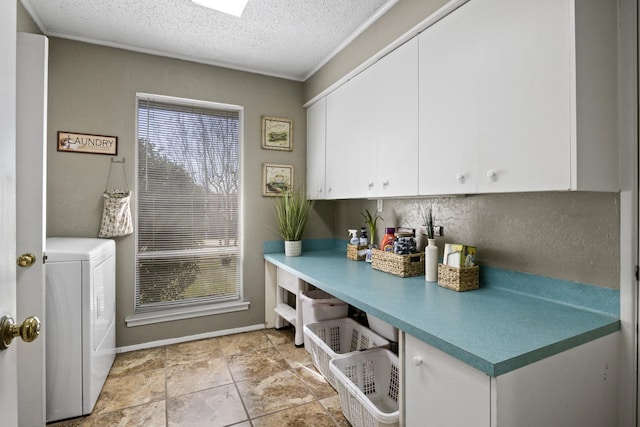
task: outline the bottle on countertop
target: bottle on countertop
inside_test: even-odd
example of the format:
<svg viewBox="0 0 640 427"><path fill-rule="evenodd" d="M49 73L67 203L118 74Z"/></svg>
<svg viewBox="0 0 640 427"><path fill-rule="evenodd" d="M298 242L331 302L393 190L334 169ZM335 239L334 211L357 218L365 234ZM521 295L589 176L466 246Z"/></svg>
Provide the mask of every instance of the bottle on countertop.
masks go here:
<svg viewBox="0 0 640 427"><path fill-rule="evenodd" d="M348 231L351 237L349 243L354 245L358 245L360 240L359 240L356 229L349 229Z"/></svg>
<svg viewBox="0 0 640 427"><path fill-rule="evenodd" d="M366 230L366 227L362 227L360 231L359 244L359 245L363 246L367 246L368 244L368 238Z"/></svg>
<svg viewBox="0 0 640 427"><path fill-rule="evenodd" d="M385 229L385 235L383 238L380 248L383 251L389 252L393 252L393 243L395 239L395 227L388 227L386 228Z"/></svg>

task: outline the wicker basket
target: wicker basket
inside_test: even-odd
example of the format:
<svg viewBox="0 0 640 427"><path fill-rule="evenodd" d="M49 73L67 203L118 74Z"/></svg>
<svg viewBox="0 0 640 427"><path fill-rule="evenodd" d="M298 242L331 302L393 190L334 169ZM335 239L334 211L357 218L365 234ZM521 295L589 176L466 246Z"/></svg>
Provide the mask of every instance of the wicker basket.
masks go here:
<svg viewBox="0 0 640 427"><path fill-rule="evenodd" d="M479 266L457 268L448 266L440 263L438 266L438 285L455 291L465 291L474 290L479 288Z"/></svg>
<svg viewBox="0 0 640 427"><path fill-rule="evenodd" d="M423 275L425 270L425 252L406 255L401 255L390 252L382 251L378 249L372 249L372 268L392 274L403 278L408 277Z"/></svg>
<svg viewBox="0 0 640 427"><path fill-rule="evenodd" d="M365 260L366 254L358 255L359 250L360 251L368 248L368 246L360 245L347 244L347 258L353 260L360 261Z"/></svg>

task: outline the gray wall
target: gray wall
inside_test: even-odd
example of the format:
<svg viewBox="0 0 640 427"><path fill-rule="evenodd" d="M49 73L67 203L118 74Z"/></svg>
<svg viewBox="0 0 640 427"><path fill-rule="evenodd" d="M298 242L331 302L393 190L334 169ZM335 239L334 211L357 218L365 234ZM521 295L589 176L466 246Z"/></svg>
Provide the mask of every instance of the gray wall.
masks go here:
<svg viewBox="0 0 640 427"><path fill-rule="evenodd" d="M445 226L445 237L438 240L441 256L443 243L462 243L478 246L478 260L485 264L557 278L619 289L620 243L619 195L615 193L575 193L563 192L481 195L453 198L386 200L382 214L386 222L380 222L378 234L380 238L385 225L417 227L420 223L419 211L422 207L433 206L439 224ZM304 100L308 101L422 21L445 4L447 0L401 0L392 9L305 82ZM361 211L367 208L371 211L375 209L375 202L360 200L336 202L335 236L347 239L347 229L362 226Z"/></svg>
<svg viewBox="0 0 640 427"><path fill-rule="evenodd" d="M306 81L304 96L305 102L311 99L349 72L374 55L418 24L448 2L448 0L401 0L383 16L360 35L348 46Z"/></svg>
<svg viewBox="0 0 640 427"><path fill-rule="evenodd" d="M134 311L135 257L134 236L117 239L117 346L123 346L163 339L264 323L264 273L262 257L263 241L278 239L271 198L261 197L262 162L294 164L297 184L305 182L306 113L303 107L303 83L210 66L56 38L50 38L49 90L47 229L48 236L71 236L96 237L99 228L102 204L101 195L105 188L111 158L107 156L56 152L56 131L66 131L119 136L118 158L126 157L129 184L135 183L135 93L141 92L241 105L245 107L243 167L242 181L243 193L244 255L243 274L244 296L251 304L249 311L211 316L174 322L128 328L123 320ZM261 149L261 115L288 117L294 120L294 152L285 152ZM314 214L306 237L323 237L332 234L333 223Z"/></svg>
<svg viewBox="0 0 640 427"><path fill-rule="evenodd" d="M619 288L620 230L619 194L613 193L560 192L543 193L520 193L394 200L383 200L383 220L378 222L378 244L386 227L402 226L418 229L422 223L420 214L421 210L432 207L436 224L444 227L444 236L436 239L442 258L444 243L461 243L478 247L478 263L529 273L612 288ZM362 226L360 212L366 209L373 211L376 207L375 201L354 200L337 202L336 228L339 234L346 239L347 229Z"/></svg>
<svg viewBox="0 0 640 427"><path fill-rule="evenodd" d="M48 193L48 236L96 237L101 213L101 194L105 187L110 158L96 155L60 153L55 150L56 132L60 130L119 136L119 157L126 156L129 182L134 182L135 91L243 105L245 109L244 172L243 176L245 227L243 279L246 299L252 303L249 311L132 328L125 327L124 319L133 312L135 271L134 260L134 239L130 236L118 240L117 305L117 345L122 346L262 323L264 319L264 275L262 265L262 241L277 239L271 199L261 197L261 164L265 162L294 164L297 183L304 183L306 119L303 103L327 87L408 30L442 5L444 0L402 0L392 10L304 84L243 72L53 38L50 43ZM524 194L480 195L456 198L385 200L380 226L389 225L418 226L420 207L433 205L439 224L445 226L445 237L438 242L460 242L478 246L480 261L491 265L614 288L619 286L619 195L602 193L532 193ZM360 212L366 208L375 209L374 201L318 201L305 238L333 237L346 238L346 229L361 224ZM260 146L260 115L275 115L293 118L295 125L293 153L262 150ZM19 30L39 32L30 18L19 4Z"/></svg>
<svg viewBox="0 0 640 427"><path fill-rule="evenodd" d="M17 32L24 32L36 34L42 34L37 25L19 0L15 0L17 1Z"/></svg>

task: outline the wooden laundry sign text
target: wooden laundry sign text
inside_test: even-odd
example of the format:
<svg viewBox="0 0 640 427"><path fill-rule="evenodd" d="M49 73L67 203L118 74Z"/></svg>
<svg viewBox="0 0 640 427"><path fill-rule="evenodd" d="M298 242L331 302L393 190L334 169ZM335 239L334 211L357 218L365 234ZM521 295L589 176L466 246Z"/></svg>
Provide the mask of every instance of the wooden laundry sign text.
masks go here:
<svg viewBox="0 0 640 427"><path fill-rule="evenodd" d="M88 134L83 134L58 131L57 151L84 153L112 155L117 155L117 142L118 138L113 136L96 135Z"/></svg>

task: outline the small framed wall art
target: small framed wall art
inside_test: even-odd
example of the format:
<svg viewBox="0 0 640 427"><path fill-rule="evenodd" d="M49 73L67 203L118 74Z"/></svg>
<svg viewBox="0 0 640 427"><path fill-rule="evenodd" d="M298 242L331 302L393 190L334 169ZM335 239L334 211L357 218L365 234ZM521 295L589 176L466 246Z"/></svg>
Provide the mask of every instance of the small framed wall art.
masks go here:
<svg viewBox="0 0 640 427"><path fill-rule="evenodd" d="M114 136L110 136L74 133L59 131L57 142L57 151L81 153L98 154L110 155L117 156L117 150L118 138Z"/></svg>
<svg viewBox="0 0 640 427"><path fill-rule="evenodd" d="M290 165L273 164L263 163L263 196L281 196L288 191L293 190L294 171L294 167Z"/></svg>
<svg viewBox="0 0 640 427"><path fill-rule="evenodd" d="M293 122L291 119L275 117L262 116L262 149L268 149L286 151L293 151Z"/></svg>

